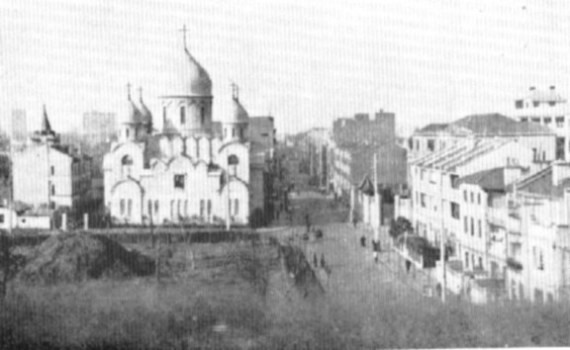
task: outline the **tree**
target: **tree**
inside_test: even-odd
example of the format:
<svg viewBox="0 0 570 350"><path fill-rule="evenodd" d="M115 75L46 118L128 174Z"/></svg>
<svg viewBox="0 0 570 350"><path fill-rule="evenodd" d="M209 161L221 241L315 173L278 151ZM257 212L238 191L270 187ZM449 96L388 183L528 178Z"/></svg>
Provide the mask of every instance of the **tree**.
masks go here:
<svg viewBox="0 0 570 350"><path fill-rule="evenodd" d="M413 227L411 223L408 219L405 218L400 216L396 220L392 220L389 231L390 236L395 239L401 235L402 234L406 232L409 234L413 234Z"/></svg>

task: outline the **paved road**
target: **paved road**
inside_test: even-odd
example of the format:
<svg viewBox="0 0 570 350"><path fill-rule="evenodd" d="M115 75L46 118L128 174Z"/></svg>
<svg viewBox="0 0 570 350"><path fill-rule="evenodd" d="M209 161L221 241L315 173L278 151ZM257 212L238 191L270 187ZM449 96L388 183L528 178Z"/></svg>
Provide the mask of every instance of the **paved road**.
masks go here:
<svg viewBox="0 0 570 350"><path fill-rule="evenodd" d="M362 308L362 304L374 305L369 298L425 298L425 286L431 282L428 276L422 271L411 270L407 273L404 262L397 254L388 250L389 241L386 229L381 238L383 251L380 255L379 262L375 264L370 244L372 236L372 231L361 226L356 228L344 222L347 217L347 209L333 204L330 198L314 194L304 194L292 200L295 210L290 231L300 234L306 232L305 218L308 213L312 225L324 230L324 238L313 242L303 242L308 260L312 262L315 256L319 262L322 254L331 272L327 274L320 269L317 270L329 297L336 299L342 304ZM365 248L361 247L359 238L363 235L367 236ZM292 222L286 220L282 225L286 226Z"/></svg>

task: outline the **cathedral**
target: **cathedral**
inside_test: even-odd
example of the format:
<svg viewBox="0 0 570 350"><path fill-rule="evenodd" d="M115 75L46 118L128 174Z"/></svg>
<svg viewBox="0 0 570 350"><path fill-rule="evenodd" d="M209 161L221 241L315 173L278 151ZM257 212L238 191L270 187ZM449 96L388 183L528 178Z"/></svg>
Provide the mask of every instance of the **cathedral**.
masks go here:
<svg viewBox="0 0 570 350"><path fill-rule="evenodd" d="M248 224L250 213L250 143L248 139L249 115L240 102L237 86L233 86L232 96L228 102L232 104L230 119L222 123L214 122L212 118L212 82L208 73L190 53L185 40L180 55L180 66L176 67L178 82L169 87L170 91L160 97L161 106L162 130L155 130L152 114L144 103L141 88L137 101L131 95L130 86L128 86L123 110L120 115L120 128L118 141L113 143L103 160L104 180L104 199L107 212L115 223L122 224L147 225L198 223L206 224L230 222L236 224Z"/></svg>

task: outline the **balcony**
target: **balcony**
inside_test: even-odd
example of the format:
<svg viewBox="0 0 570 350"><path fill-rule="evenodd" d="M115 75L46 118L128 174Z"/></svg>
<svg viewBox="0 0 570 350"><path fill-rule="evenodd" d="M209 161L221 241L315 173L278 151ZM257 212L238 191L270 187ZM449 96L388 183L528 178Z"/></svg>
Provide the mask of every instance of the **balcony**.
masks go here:
<svg viewBox="0 0 570 350"><path fill-rule="evenodd" d="M511 257L509 257L506 262L509 269L516 271L520 271L524 268L523 267L522 263L515 259Z"/></svg>

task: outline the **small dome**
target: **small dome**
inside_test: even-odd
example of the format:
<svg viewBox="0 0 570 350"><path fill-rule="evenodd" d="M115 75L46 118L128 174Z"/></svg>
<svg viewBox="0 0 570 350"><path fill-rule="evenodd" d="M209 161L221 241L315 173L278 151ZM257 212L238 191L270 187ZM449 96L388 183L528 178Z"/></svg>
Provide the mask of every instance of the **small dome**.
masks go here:
<svg viewBox="0 0 570 350"><path fill-rule="evenodd" d="M130 89L130 84L128 84L127 89L127 100L123 108L124 108L121 114L121 119L123 124L137 124L141 123L142 116L139 110L133 102L131 98Z"/></svg>
<svg viewBox="0 0 570 350"><path fill-rule="evenodd" d="M142 94L142 88L139 88L139 108L141 117L140 120L142 124L148 125L152 124L152 118L153 120L152 114L143 101Z"/></svg>
<svg viewBox="0 0 570 350"><path fill-rule="evenodd" d="M233 103L233 107L232 114L231 118L229 122L232 123L248 123L249 121L249 116L247 112L243 106L241 104L236 96L235 95L232 99Z"/></svg>

